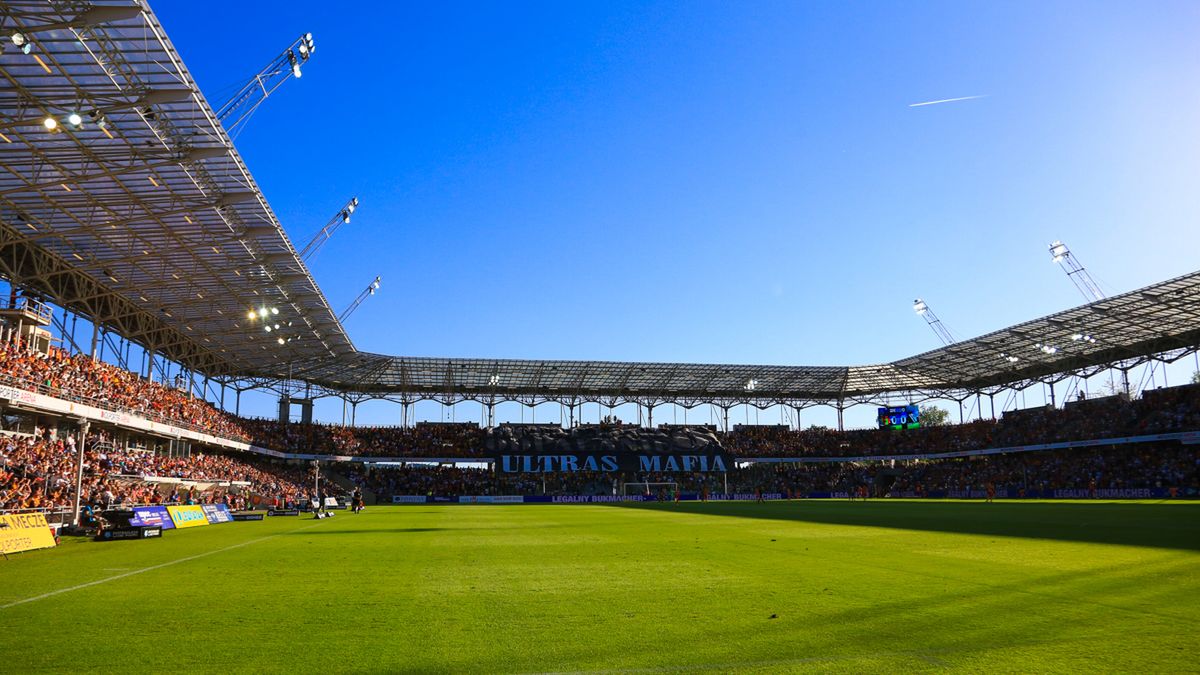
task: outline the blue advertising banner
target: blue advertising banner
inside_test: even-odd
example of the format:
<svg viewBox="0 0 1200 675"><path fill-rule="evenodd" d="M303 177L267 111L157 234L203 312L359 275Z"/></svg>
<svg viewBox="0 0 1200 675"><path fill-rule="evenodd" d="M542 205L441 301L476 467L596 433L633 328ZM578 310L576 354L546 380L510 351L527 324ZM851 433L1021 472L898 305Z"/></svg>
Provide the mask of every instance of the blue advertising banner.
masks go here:
<svg viewBox="0 0 1200 675"><path fill-rule="evenodd" d="M207 504L202 506L205 516L210 524L228 523L233 521L232 515L228 508L225 504Z"/></svg>
<svg viewBox="0 0 1200 675"><path fill-rule="evenodd" d="M174 528L175 526L165 506L142 506L133 508L134 517L130 519L129 524L135 527L160 527L165 530Z"/></svg>

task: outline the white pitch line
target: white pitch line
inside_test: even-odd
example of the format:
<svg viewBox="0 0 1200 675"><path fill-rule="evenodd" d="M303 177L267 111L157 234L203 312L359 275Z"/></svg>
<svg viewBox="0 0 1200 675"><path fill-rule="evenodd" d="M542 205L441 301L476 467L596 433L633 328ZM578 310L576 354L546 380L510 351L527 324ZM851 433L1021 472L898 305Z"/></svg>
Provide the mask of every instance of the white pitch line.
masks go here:
<svg viewBox="0 0 1200 675"><path fill-rule="evenodd" d="M961 101L978 99L987 97L987 95L972 95L974 96L969 96L922 102L910 104L908 107L918 107L944 103Z"/></svg>
<svg viewBox="0 0 1200 675"><path fill-rule="evenodd" d="M0 606L0 610L43 599L120 579L220 553L278 537L282 534L288 534L313 528L321 523L317 523L288 532L271 535L233 545L220 549L209 551L148 567L116 575L74 586L53 591Z"/></svg>

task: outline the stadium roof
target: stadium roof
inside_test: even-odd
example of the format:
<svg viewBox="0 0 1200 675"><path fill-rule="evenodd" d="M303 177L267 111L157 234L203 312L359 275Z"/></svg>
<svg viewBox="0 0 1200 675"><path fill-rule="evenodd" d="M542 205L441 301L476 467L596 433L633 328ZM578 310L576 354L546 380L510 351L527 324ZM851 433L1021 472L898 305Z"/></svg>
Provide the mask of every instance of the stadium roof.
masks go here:
<svg viewBox="0 0 1200 675"><path fill-rule="evenodd" d="M20 0L0 2L0 19L4 28L0 98L0 273L62 306L94 318L126 337L203 372L232 374L261 368L282 357L277 340L281 336L301 338L288 346L308 358L350 353L353 348L205 98L201 94L153 14L138 5ZM248 311L264 309L285 330L267 335L260 319L249 320ZM30 47L27 55L9 38L19 32Z"/></svg>
<svg viewBox="0 0 1200 675"><path fill-rule="evenodd" d="M310 381L338 390L476 399L538 397L551 400L606 399L701 403L713 401L748 401L791 403L828 402L902 391L953 392L982 391L1073 372L1102 369L1120 361L1126 368L1153 355L1192 349L1200 343L1200 271L1135 291L1021 324L892 363L863 366L785 366L468 359L410 358L358 353L327 362L297 365L297 374Z"/></svg>
<svg viewBox="0 0 1200 675"><path fill-rule="evenodd" d="M150 10L134 3L0 1L5 48L0 61L0 253L0 275L195 370L223 378L303 379L325 393L343 392L452 400L629 400L698 403L721 401L804 403L862 399L897 391L958 392L976 391L1109 366L1200 345L1200 272L897 361L870 366L771 366L390 357L356 351L213 112ZM31 44L28 55L8 39L19 31ZM44 123L49 116L58 124L52 131ZM266 333L264 320L281 327Z"/></svg>

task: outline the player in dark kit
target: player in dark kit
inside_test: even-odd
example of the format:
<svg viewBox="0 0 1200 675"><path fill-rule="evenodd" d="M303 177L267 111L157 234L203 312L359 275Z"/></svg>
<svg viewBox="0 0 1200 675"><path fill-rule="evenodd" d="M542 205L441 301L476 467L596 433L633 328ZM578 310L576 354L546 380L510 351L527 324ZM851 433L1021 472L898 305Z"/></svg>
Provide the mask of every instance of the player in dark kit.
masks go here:
<svg viewBox="0 0 1200 675"><path fill-rule="evenodd" d="M356 487L352 496L352 509L354 513L360 513L364 507L363 497L361 488Z"/></svg>

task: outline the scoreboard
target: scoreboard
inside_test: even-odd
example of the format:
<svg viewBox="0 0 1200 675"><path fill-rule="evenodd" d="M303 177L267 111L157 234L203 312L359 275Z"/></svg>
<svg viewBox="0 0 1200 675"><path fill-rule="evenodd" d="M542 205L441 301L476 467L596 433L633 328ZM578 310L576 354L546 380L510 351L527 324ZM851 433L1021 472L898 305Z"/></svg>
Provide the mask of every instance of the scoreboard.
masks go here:
<svg viewBox="0 0 1200 675"><path fill-rule="evenodd" d="M880 428L903 429L915 429L920 427L919 420L919 409L917 405L908 405L904 406L878 407L878 423Z"/></svg>

